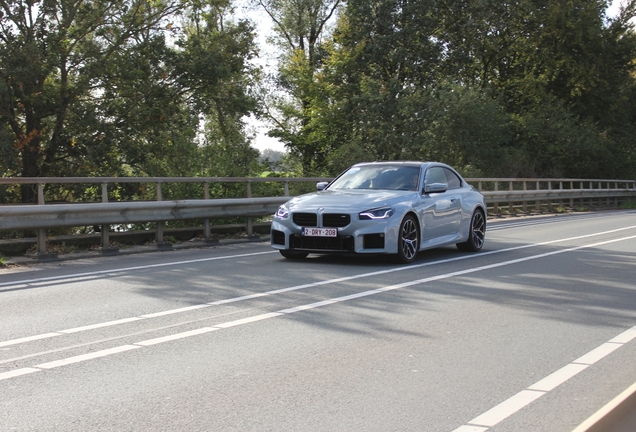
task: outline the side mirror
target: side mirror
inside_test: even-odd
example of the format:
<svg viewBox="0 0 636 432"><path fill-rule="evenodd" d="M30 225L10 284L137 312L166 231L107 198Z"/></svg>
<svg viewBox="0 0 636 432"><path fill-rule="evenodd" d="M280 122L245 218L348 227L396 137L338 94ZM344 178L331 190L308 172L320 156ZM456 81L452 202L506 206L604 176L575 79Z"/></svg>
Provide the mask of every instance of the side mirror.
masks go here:
<svg viewBox="0 0 636 432"><path fill-rule="evenodd" d="M448 185L444 183L431 183L433 184L429 184L425 185L425 187L424 192L428 194L429 193L442 193L447 191L448 187Z"/></svg>
<svg viewBox="0 0 636 432"><path fill-rule="evenodd" d="M316 189L319 191L321 191L325 189L325 188L328 184L328 182L317 182L316 185Z"/></svg>

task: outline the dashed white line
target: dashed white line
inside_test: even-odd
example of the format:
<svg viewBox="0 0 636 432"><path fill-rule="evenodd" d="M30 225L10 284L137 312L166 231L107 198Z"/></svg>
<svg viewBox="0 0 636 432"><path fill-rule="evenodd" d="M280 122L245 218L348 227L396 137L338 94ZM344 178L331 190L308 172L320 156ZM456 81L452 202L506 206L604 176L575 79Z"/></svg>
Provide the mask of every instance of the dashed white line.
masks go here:
<svg viewBox="0 0 636 432"><path fill-rule="evenodd" d="M47 333L16 339L0 342L0 347L4 347L39 340L63 335L61 332L50 332L52 333Z"/></svg>
<svg viewBox="0 0 636 432"><path fill-rule="evenodd" d="M608 342L603 344L558 370L535 383L520 392L456 429L452 432L470 432L474 426L482 429L473 429L478 432L484 432L517 412L537 399L570 379L632 340L636 337L636 325L613 338Z"/></svg>
<svg viewBox="0 0 636 432"><path fill-rule="evenodd" d="M551 374L534 384L528 387L529 390L534 390L548 392L560 385L579 373L586 369L590 365L584 364L577 364L571 363Z"/></svg>
<svg viewBox="0 0 636 432"><path fill-rule="evenodd" d="M598 347L594 350L581 357L572 363L591 365L595 363L611 353L615 350L621 347L624 344L608 342Z"/></svg>
<svg viewBox="0 0 636 432"><path fill-rule="evenodd" d="M277 317L283 315L281 312L273 312L271 313L267 313L255 316L237 320L215 325L215 327L222 329L238 326L255 322L271 318Z"/></svg>
<svg viewBox="0 0 636 432"><path fill-rule="evenodd" d="M15 370L7 372L1 373L0 374L0 381L5 379L14 378L16 377L41 371L41 369L31 368L23 368Z"/></svg>
<svg viewBox="0 0 636 432"><path fill-rule="evenodd" d="M628 330L620 334L608 342L617 343L622 343L624 344L629 342L635 338L636 338L636 327L633 328Z"/></svg>
<svg viewBox="0 0 636 432"><path fill-rule="evenodd" d="M475 426L469 425L464 425L454 430L453 432L484 432L488 430L488 428L486 427Z"/></svg>
<svg viewBox="0 0 636 432"><path fill-rule="evenodd" d="M419 268L501 253L575 240L619 232L636 228L636 225L612 230L596 233L526 245L462 256L431 262L394 268L338 278L258 293L175 309L146 314L137 317L127 318L106 323L101 323L7 341L0 342L0 347L19 344L46 338L129 322L142 319L153 318L221 305L273 295L352 280ZM266 254L271 252L264 252L227 256L160 264L144 267L132 267L116 270L110 270L101 272L83 273L70 276L35 279L29 281L37 281L60 279L66 280L82 276L100 274L114 274L126 271L140 269L223 259ZM380 288L384 291L392 290L419 283L423 283L458 275L465 274L466 270L455 273L431 277L427 279L390 287ZM497 267L498 263L490 267L479 267L480 270ZM577 248L553 252L558 253L571 251ZM16 282L6 283L4 284L13 284L26 283L27 281ZM509 264L526 260L522 259L505 263ZM536 257L542 257L548 255L539 255ZM468 269L469 274L474 270ZM582 248L591 246L582 246Z"/></svg>
<svg viewBox="0 0 636 432"><path fill-rule="evenodd" d="M99 323L80 327L78 327L59 331L58 333L66 334L70 334L85 331L101 328L118 325L126 323L134 322L143 319L143 317L132 317L108 322Z"/></svg>
<svg viewBox="0 0 636 432"><path fill-rule="evenodd" d="M545 394L545 392L527 390L523 390L515 395L470 421L469 424L492 427Z"/></svg>
<svg viewBox="0 0 636 432"><path fill-rule="evenodd" d="M132 350L141 348L141 346L135 345L125 345L76 356L71 357L55 361L39 364L34 367L38 369L51 369L85 361L108 356Z"/></svg>
<svg viewBox="0 0 636 432"><path fill-rule="evenodd" d="M145 347L167 342L185 338L203 334L218 330L221 328L215 327L205 327L203 328L197 329L163 337L156 338L148 340L135 343L134 345L139 345Z"/></svg>
<svg viewBox="0 0 636 432"><path fill-rule="evenodd" d="M103 275L112 275L125 272L155 268L165 267L195 263L247 257L274 253L277 251L266 251L264 252L258 252L242 254L222 256L165 263L142 265L144 266L135 266L116 269L78 273L70 275L65 275L28 279L18 281L4 282L0 283L0 287L11 286L29 286L27 285L46 282L59 281Z"/></svg>
<svg viewBox="0 0 636 432"><path fill-rule="evenodd" d="M141 315L140 318L144 318L146 319L159 317L186 312L190 312L191 311L209 307L212 305L206 304L201 304L197 305L175 309L169 310L153 313Z"/></svg>
<svg viewBox="0 0 636 432"><path fill-rule="evenodd" d="M126 345L37 365L33 368L25 368L0 374L0 380L35 372L41 369L50 369L128 351L139 348L202 334L221 329L225 329L337 303L372 295L383 293L389 290L398 289L414 285L471 273L537 259L558 254L590 248L636 238L636 235L546 253L445 274L382 288L344 296L297 307L218 324L213 326L140 342L130 345ZM568 366L529 387L483 414L470 421L467 426L492 426L511 415L581 371L590 364L580 364L584 361L594 362L604 357L625 343L609 342L591 351ZM611 339L630 341L636 336L636 326ZM532 390L535 386L545 390ZM605 345L612 345L611 349Z"/></svg>

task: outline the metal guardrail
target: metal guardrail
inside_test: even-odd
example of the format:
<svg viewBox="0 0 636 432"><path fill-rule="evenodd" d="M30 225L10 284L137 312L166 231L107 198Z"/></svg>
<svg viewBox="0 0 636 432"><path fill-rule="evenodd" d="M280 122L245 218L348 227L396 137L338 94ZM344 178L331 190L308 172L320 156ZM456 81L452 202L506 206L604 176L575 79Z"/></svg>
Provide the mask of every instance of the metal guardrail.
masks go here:
<svg viewBox="0 0 636 432"><path fill-rule="evenodd" d="M101 245L104 252L110 248L108 234L111 224L126 224L146 222L157 222L156 241L160 246L163 242L163 222L173 220L204 219L204 238L210 239L210 218L247 217L247 235L252 236L252 217L272 215L279 205L289 199L289 183L327 181L327 178L248 178L198 177L176 178L168 177L102 178L57 177L53 178L0 178L0 184L31 184L37 187L38 205L0 205L0 230L17 230L34 229L38 230L37 254L46 255L46 229L66 227L101 225ZM532 203L537 209L542 205L562 205L565 200L570 200L570 206L574 207L574 200L613 200L636 198L636 180L544 179L477 178L465 179L480 190L495 213L499 212L499 204L508 203L509 211L513 212L515 207L521 206L525 212ZM45 204L43 184L101 184L102 203ZM108 186L116 183L152 183L156 185L156 201L108 202ZM197 183L205 185L203 199L172 200L162 201L162 185L166 183ZM247 187L247 198L211 199L209 193L209 183L245 183ZM284 183L284 197L252 198L251 183L268 183Z"/></svg>

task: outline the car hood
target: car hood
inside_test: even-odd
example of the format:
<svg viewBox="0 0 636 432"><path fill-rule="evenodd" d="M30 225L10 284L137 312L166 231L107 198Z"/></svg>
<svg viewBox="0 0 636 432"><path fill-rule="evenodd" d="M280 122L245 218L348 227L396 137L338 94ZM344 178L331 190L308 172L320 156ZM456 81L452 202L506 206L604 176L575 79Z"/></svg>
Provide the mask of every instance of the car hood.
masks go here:
<svg viewBox="0 0 636 432"><path fill-rule="evenodd" d="M393 205L399 202L413 200L418 196L418 192L410 191L372 190L327 190L298 196L292 199L285 204L290 211L314 211L320 208L325 208L326 210L355 211L362 211L389 205Z"/></svg>

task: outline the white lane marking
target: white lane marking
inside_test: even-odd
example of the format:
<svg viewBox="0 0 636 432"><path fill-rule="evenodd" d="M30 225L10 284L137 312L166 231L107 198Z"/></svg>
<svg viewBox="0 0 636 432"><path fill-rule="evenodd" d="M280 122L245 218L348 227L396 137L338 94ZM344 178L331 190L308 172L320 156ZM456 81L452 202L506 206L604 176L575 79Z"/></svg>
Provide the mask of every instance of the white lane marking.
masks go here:
<svg viewBox="0 0 636 432"><path fill-rule="evenodd" d="M7 372L1 373L0 374L0 381L3 380L16 377L41 371L41 369L31 368L24 368L15 370Z"/></svg>
<svg viewBox="0 0 636 432"><path fill-rule="evenodd" d="M71 357L55 361L45 363L34 366L35 368L42 369L51 369L72 364L103 357L119 353L141 348L141 346L133 345L124 345L116 347L81 355Z"/></svg>
<svg viewBox="0 0 636 432"><path fill-rule="evenodd" d="M583 364L587 365L591 365L595 363L611 353L622 346L624 344L616 343L610 343L608 342L598 347L592 351L583 356L578 359L573 361L573 363Z"/></svg>
<svg viewBox="0 0 636 432"><path fill-rule="evenodd" d="M0 347L4 347L24 343L44 339L63 335L61 332L50 332L52 333L47 333L33 336L16 339L0 342Z"/></svg>
<svg viewBox="0 0 636 432"><path fill-rule="evenodd" d="M206 327L163 337L139 342L132 345L125 345L37 365L33 368L26 368L2 374L6 379L43 369L50 369L128 351L135 349L202 334L217 330L234 327L307 310L370 295L380 294L392 289L396 289L411 286L417 283L422 284L430 281L453 277L459 274L465 274L508 265L524 261L528 261L547 256L589 248L635 238L636 235L628 237L595 243L509 261L446 274L407 283L397 284L383 289L371 290L352 295L348 295L307 305L283 310L218 324L212 327ZM520 392L492 409L470 421L468 426L491 426L513 414L547 392L527 389ZM630 339L631 332L636 330L636 326L613 338L613 340L619 338ZM566 381L562 379L551 379L551 389ZM599 349L594 349L587 354L593 353ZM561 373L556 375L561 377L565 374ZM570 373L570 377L576 375ZM621 346L624 344L615 344Z"/></svg>
<svg viewBox="0 0 636 432"><path fill-rule="evenodd" d="M214 326L220 329L228 328L242 325L271 318L277 317L283 315L281 312L274 312L270 313L267 313L255 316L237 320L224 323L218 324Z"/></svg>
<svg viewBox="0 0 636 432"><path fill-rule="evenodd" d="M264 252L259 252L204 258L165 263L153 264L98 271L87 272L65 275L28 279L18 281L4 282L0 283L0 287L9 286L17 286L33 284L45 282L69 280L93 276L106 275L112 275L132 271L188 264L221 260L255 256L274 253L277 251L266 251Z"/></svg>
<svg viewBox="0 0 636 432"><path fill-rule="evenodd" d="M184 312L216 305L220 305L277 294L347 281L352 280L430 266L506 252L585 238L601 235L614 233L635 228L636 226L631 226L602 232L532 244L513 247L494 251L484 252L479 254L467 255L442 260L366 273L300 285L292 287L247 295L198 305L146 314L136 318L146 319ZM18 344L61 335L77 329L61 330L61 331L1 342L0 347ZM410 282L404 284L381 288L382 292L440 279L467 273L463 271L444 275L434 276L428 279ZM567 252L575 249L566 249L553 253ZM90 329L91 325L77 328ZM546 255L538 255L537 257L548 256ZM487 269L483 266L480 270ZM250 254L239 255L239 256L250 255ZM474 271L469 269L468 273ZM93 324L99 327L100 324Z"/></svg>
<svg viewBox="0 0 636 432"><path fill-rule="evenodd" d="M143 318L147 319L150 318L154 318L168 315L186 312L209 307L212 305L206 304L200 304L196 305L169 310L153 313L142 315L138 318Z"/></svg>
<svg viewBox="0 0 636 432"><path fill-rule="evenodd" d="M337 282L389 273L417 268L435 264L443 263L485 256L529 248L542 246L569 241L583 239L591 237L615 233L636 228L636 225L595 233L531 244L512 247L493 251L483 252L477 254L465 255L444 260L427 263L405 266L374 272L357 275L287 288L270 291L269 294L276 294L299 289ZM172 266L194 263L263 255L277 252L273 251L259 252L189 260L167 263L154 264L142 266L127 267L123 268L48 277L7 282L0 283L0 287L7 286L19 286L33 284L41 282L62 281L101 275L115 275L121 273L130 271Z"/></svg>
<svg viewBox="0 0 636 432"><path fill-rule="evenodd" d="M253 299L270 295L269 291L264 293L257 293L249 295L246 295L238 297L226 299L212 302L206 304L207 306L211 306L220 305L236 302Z"/></svg>
<svg viewBox="0 0 636 432"><path fill-rule="evenodd" d="M510 228L539 225L557 222L568 222L574 220L594 219L598 218L607 217L607 215L591 214L584 214L580 215L556 216L551 216L527 219L528 220L502 220L490 221L487 226L487 231L495 231ZM617 214L620 216L628 212L622 212Z"/></svg>
<svg viewBox="0 0 636 432"><path fill-rule="evenodd" d="M627 343L636 338L636 327L633 328L628 330L620 334L608 342L617 343Z"/></svg>
<svg viewBox="0 0 636 432"><path fill-rule="evenodd" d="M488 428L487 427L483 427L467 425L463 425L453 431L454 432L484 432L488 430Z"/></svg>
<svg viewBox="0 0 636 432"><path fill-rule="evenodd" d="M326 300L309 304L304 305L279 311L280 313L289 314L312 309L332 304L338 303L338 300L333 299L331 300Z"/></svg>
<svg viewBox="0 0 636 432"><path fill-rule="evenodd" d="M503 420L534 401L545 394L545 392L534 391L530 390L524 390L506 400L479 416L467 423L471 424L492 427Z"/></svg>
<svg viewBox="0 0 636 432"><path fill-rule="evenodd" d="M430 277L377 289L340 297L311 304L309 308L315 308L366 296L373 295L418 284L423 284L432 281L450 278L455 276L473 273L489 269L501 267L554 255L570 252L636 238L636 235L627 237L599 242L592 244L569 248L498 263ZM34 367L40 369L49 369L131 350L143 347L139 344L122 346L41 364ZM215 325L214 328L223 329L242 325L301 311L308 308L297 307L281 311L268 313ZM191 336L199 333L195 330L188 333ZM168 336L163 338L163 341L173 340ZM618 336L627 335L627 331ZM202 333L208 332L207 328ZM182 338L187 336L176 337ZM147 343L150 341L142 341Z"/></svg>
<svg viewBox="0 0 636 432"><path fill-rule="evenodd" d="M59 333L68 334L91 330L106 327L118 325L131 322L138 321L143 319L143 317L133 317L108 322L98 323L96 324L73 328L59 331Z"/></svg>
<svg viewBox="0 0 636 432"><path fill-rule="evenodd" d="M527 388L530 390L534 390L548 392L552 390L587 368L590 365L584 364L577 364L571 363L558 370L532 385Z"/></svg>
<svg viewBox="0 0 636 432"><path fill-rule="evenodd" d="M492 427L504 420L532 402L522 403L530 396L530 392L536 393L535 400L542 395L552 390L587 368L592 364L634 339L636 332L636 325L615 337L609 341L590 351L583 356L537 382L483 414L475 418L452 432L459 432L468 431L471 429L461 429L475 425ZM581 359L593 362L588 364L580 363ZM488 428L480 430L480 432L485 432ZM622 339L623 343L615 342ZM608 344L615 345L611 347L607 347Z"/></svg>
<svg viewBox="0 0 636 432"><path fill-rule="evenodd" d="M139 345L145 347L167 342L185 338L207 333L218 330L220 328L208 327L198 329L184 332L163 337L156 338L134 343L134 345Z"/></svg>

